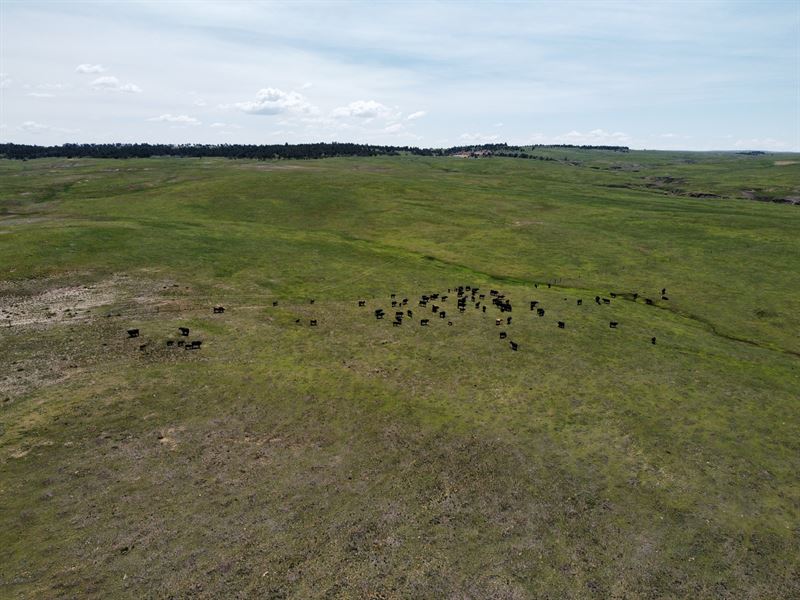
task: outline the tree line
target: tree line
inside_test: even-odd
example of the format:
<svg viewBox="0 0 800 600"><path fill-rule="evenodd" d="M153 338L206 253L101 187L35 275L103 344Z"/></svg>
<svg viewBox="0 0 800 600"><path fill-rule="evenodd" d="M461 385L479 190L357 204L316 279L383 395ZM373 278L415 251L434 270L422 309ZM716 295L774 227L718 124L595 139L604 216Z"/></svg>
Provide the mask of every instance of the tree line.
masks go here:
<svg viewBox="0 0 800 600"><path fill-rule="evenodd" d="M522 148L510 146L504 143L476 145L434 149L409 146L389 146L365 144L332 142L325 143L256 145L252 144L152 144L148 143L70 144L47 146L7 143L0 144L0 157L23 160L41 158L109 158L113 159L162 157L218 157L236 159L272 160L279 159L312 159L354 156L362 157L410 154L422 156L445 156L458 153L481 151L487 154L520 158L536 158L544 161L548 158L528 155ZM627 147L609 146L537 145L533 148L574 148L628 151Z"/></svg>

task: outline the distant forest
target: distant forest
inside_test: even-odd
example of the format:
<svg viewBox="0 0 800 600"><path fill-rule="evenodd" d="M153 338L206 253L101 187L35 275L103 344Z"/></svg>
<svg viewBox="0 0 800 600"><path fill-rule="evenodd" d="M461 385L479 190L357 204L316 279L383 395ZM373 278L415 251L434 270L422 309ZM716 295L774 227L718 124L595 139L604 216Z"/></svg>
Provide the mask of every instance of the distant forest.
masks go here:
<svg viewBox="0 0 800 600"><path fill-rule="evenodd" d="M530 148L573 148L627 152L630 148L623 146L539 145L520 147L504 144L486 144L434 149L405 146L388 146L334 142L328 143L256 145L246 144L150 144L146 143L128 144L66 144L58 146L43 146L7 143L0 144L0 157L23 160L41 158L143 158L163 156L182 157L218 157L236 159L274 160L279 159L316 159L329 157L398 155L407 154L426 156L446 156L465 153L480 156L499 156L548 160L553 158L531 155L525 151Z"/></svg>

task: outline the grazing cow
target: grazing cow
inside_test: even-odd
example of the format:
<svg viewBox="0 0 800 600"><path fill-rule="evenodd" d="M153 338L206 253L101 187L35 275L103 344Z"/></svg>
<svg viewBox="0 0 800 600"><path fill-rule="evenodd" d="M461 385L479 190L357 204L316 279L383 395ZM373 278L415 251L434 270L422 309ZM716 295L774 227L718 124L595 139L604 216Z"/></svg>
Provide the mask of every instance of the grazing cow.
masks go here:
<svg viewBox="0 0 800 600"><path fill-rule="evenodd" d="M465 285L465 289L468 291L471 291L471 286L467 285L466 287Z"/></svg>
<svg viewBox="0 0 800 600"><path fill-rule="evenodd" d="M391 302L391 306L394 307L396 307L398 303L397 302L396 300L392 300Z"/></svg>
<svg viewBox="0 0 800 600"><path fill-rule="evenodd" d="M315 300L314 299L310 299L310 304L314 304Z"/></svg>
<svg viewBox="0 0 800 600"><path fill-rule="evenodd" d="M395 327L400 326L402 325L402 321L398 320L396 320L392 322L392 325Z"/></svg>
<svg viewBox="0 0 800 600"><path fill-rule="evenodd" d="M183 336L188 336L190 331L189 328L183 327L179 327L180 335Z"/></svg>
<svg viewBox="0 0 800 600"><path fill-rule="evenodd" d="M393 300L396 296L396 294L395 293L391 293L390 296Z"/></svg>
<svg viewBox="0 0 800 600"><path fill-rule="evenodd" d="M497 326L501 325L502 321L500 318L496 318L495 325L496 323L496 327Z"/></svg>
<svg viewBox="0 0 800 600"><path fill-rule="evenodd" d="M564 329L565 327L565 322L561 321L558 321L558 328Z"/></svg>
<svg viewBox="0 0 800 600"><path fill-rule="evenodd" d="M376 319L382 319L385 313L384 312L382 309L376 309L374 312Z"/></svg>
<svg viewBox="0 0 800 600"><path fill-rule="evenodd" d="M404 312L402 311L399 311L395 312L395 318L400 319L402 319L404 315Z"/></svg>
<svg viewBox="0 0 800 600"><path fill-rule="evenodd" d="M661 293L663 295L667 294L666 293L666 288L662 288Z"/></svg>
<svg viewBox="0 0 800 600"><path fill-rule="evenodd" d="M666 295L662 295L661 298L663 300L669 300L669 299Z"/></svg>
<svg viewBox="0 0 800 600"><path fill-rule="evenodd" d="M611 298L616 298L618 294L611 292L610 293Z"/></svg>
<svg viewBox="0 0 800 600"><path fill-rule="evenodd" d="M144 351L146 348L148 344L146 343L139 345L139 349L140 351Z"/></svg>
<svg viewBox="0 0 800 600"><path fill-rule="evenodd" d="M537 301L531 301L530 304L530 310L532 311L535 309L539 302Z"/></svg>
<svg viewBox="0 0 800 600"><path fill-rule="evenodd" d="M551 287L551 285L549 282L547 285L548 289L552 288Z"/></svg>
<svg viewBox="0 0 800 600"><path fill-rule="evenodd" d="M177 342L177 346L184 346L185 342L184 340L178 340Z"/></svg>
<svg viewBox="0 0 800 600"><path fill-rule="evenodd" d="M411 318L413 317L413 311L409 309L408 311L407 309L407 316Z"/></svg>
<svg viewBox="0 0 800 600"><path fill-rule="evenodd" d="M577 306L581 306L582 304L582 299L577 299Z"/></svg>
<svg viewBox="0 0 800 600"><path fill-rule="evenodd" d="M358 306L361 307L367 306L366 305L366 301L364 300L359 300L358 302Z"/></svg>
<svg viewBox="0 0 800 600"><path fill-rule="evenodd" d="M610 328L615 329L617 328L618 322L614 321L610 321L609 326L610 324Z"/></svg>
<svg viewBox="0 0 800 600"><path fill-rule="evenodd" d="M508 316L510 317L507 317L507 324L510 325L512 321L512 317Z"/></svg>
<svg viewBox="0 0 800 600"><path fill-rule="evenodd" d="M452 321L448 321L448 326L453 326L453 322Z"/></svg>
<svg viewBox="0 0 800 600"><path fill-rule="evenodd" d="M537 310L537 314L539 317L543 317L545 314L545 310L542 308L538 308Z"/></svg>
<svg viewBox="0 0 800 600"><path fill-rule="evenodd" d="M538 289L538 283L536 283L535 282L534 287Z"/></svg>
<svg viewBox="0 0 800 600"><path fill-rule="evenodd" d="M502 333L501 331L499 335L500 339L506 339L507 335L507 333L503 331Z"/></svg>
<svg viewBox="0 0 800 600"><path fill-rule="evenodd" d="M126 331L129 337L130 338L134 338L139 337L139 329L130 329Z"/></svg>
<svg viewBox="0 0 800 600"><path fill-rule="evenodd" d="M174 345L175 342L172 340L167 340L166 342L166 346L170 347Z"/></svg>
<svg viewBox="0 0 800 600"><path fill-rule="evenodd" d="M458 309L460 313L464 313L466 309L466 307L464 306L458 306Z"/></svg>
<svg viewBox="0 0 800 600"><path fill-rule="evenodd" d="M637 300L639 295L637 294L639 293L634 293L632 297L635 302Z"/></svg>
<svg viewBox="0 0 800 600"><path fill-rule="evenodd" d="M441 297L441 301L447 301L448 297L449 296L445 295Z"/></svg>
<svg viewBox="0 0 800 600"><path fill-rule="evenodd" d="M278 306L278 301L273 301L272 304L273 307Z"/></svg>
<svg viewBox="0 0 800 600"><path fill-rule="evenodd" d="M475 302L474 307L475 309L479 309L481 305L480 302Z"/></svg>
<svg viewBox="0 0 800 600"><path fill-rule="evenodd" d="M193 350L199 349L202 345L202 341L196 340L198 341L192 341L189 346L186 347L189 348Z"/></svg>
<svg viewBox="0 0 800 600"><path fill-rule="evenodd" d="M518 349L518 345L516 342L512 341L510 341L510 347L513 351L517 351Z"/></svg>
<svg viewBox="0 0 800 600"><path fill-rule="evenodd" d="M656 337L652 337L651 340L651 342L654 346L656 343Z"/></svg>
<svg viewBox="0 0 800 600"><path fill-rule="evenodd" d="M653 300L648 298L646 298L645 301L646 305L653 305Z"/></svg>
<svg viewBox="0 0 800 600"><path fill-rule="evenodd" d="M486 306L484 306L486 305L482 306L482 312L485 313L486 311Z"/></svg>
<svg viewBox="0 0 800 600"><path fill-rule="evenodd" d="M601 300L599 296L595 296L595 301L597 305L601 304Z"/></svg>
<svg viewBox="0 0 800 600"><path fill-rule="evenodd" d="M310 326L317 326L317 320L315 319L311 319L310 322Z"/></svg>
<svg viewBox="0 0 800 600"><path fill-rule="evenodd" d="M222 306L216 306L214 307L213 308L213 313L217 314L219 313L223 313L225 312L225 308Z"/></svg>
<svg viewBox="0 0 800 600"><path fill-rule="evenodd" d="M302 319L297 318L295 321L296 324L300 324L301 320Z"/></svg>
<svg viewBox="0 0 800 600"><path fill-rule="evenodd" d="M496 290L492 289L491 291L490 289L490 295L493 296L497 296L499 292Z"/></svg>
<svg viewBox="0 0 800 600"><path fill-rule="evenodd" d="M435 293L430 295L430 299L434 300L439 298L439 294L437 293Z"/></svg>
<svg viewBox="0 0 800 600"><path fill-rule="evenodd" d="M429 319L421 319L420 324L422 326L428 326L429 322Z"/></svg>
<svg viewBox="0 0 800 600"><path fill-rule="evenodd" d="M443 319L446 318L446 311L440 311L439 313L439 317Z"/></svg>
<svg viewBox="0 0 800 600"><path fill-rule="evenodd" d="M404 298L402 301L402 305L404 305L404 306L408 304L408 298Z"/></svg>
<svg viewBox="0 0 800 600"><path fill-rule="evenodd" d="M436 305L432 305L432 312L435 313L439 311L439 307Z"/></svg>
<svg viewBox="0 0 800 600"><path fill-rule="evenodd" d="M611 302L612 301L608 298L603 298L602 300L604 304L610 304Z"/></svg>

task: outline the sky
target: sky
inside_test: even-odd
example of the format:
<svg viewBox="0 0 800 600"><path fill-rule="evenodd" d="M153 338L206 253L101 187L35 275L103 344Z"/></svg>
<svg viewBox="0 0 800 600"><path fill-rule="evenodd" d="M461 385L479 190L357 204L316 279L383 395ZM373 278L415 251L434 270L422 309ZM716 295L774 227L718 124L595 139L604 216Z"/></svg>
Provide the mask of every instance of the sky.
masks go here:
<svg viewBox="0 0 800 600"><path fill-rule="evenodd" d="M0 141L36 144L76 142L250 143L353 142L439 147L489 142L607 144L656 149L800 151L800 1L702 1L420 2L296 2L97 1L89 2L0 0Z"/></svg>

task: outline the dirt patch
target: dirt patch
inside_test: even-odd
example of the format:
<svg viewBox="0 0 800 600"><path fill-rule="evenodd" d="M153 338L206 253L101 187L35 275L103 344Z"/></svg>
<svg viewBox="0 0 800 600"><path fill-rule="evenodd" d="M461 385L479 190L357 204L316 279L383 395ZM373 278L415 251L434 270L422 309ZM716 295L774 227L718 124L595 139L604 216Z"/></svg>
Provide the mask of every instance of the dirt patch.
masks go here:
<svg viewBox="0 0 800 600"><path fill-rule="evenodd" d="M34 296L0 296L0 323L5 326L15 326L62 322L67 320L86 319L93 308L113 303L117 296L112 282L89 286L72 286L55 288Z"/></svg>
<svg viewBox="0 0 800 600"><path fill-rule="evenodd" d="M543 221L533 220L516 220L512 222L512 227L525 227L531 225L543 225L544 223Z"/></svg>
<svg viewBox="0 0 800 600"><path fill-rule="evenodd" d="M788 160L780 160L778 161L774 161L774 165L777 166L786 166L796 164L800 164L800 161Z"/></svg>

